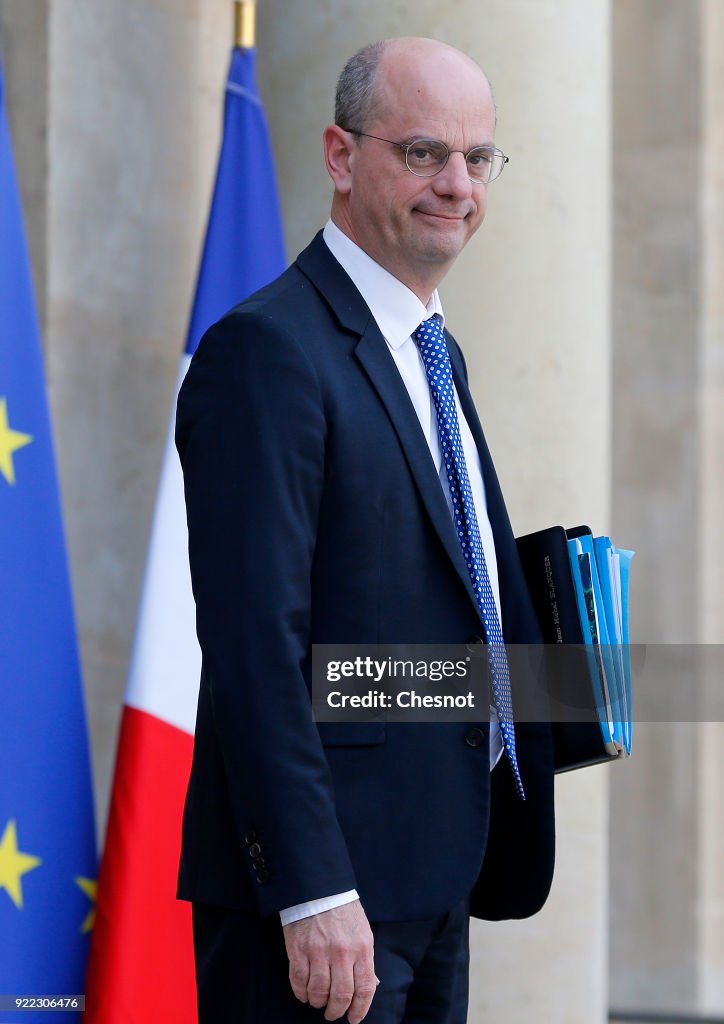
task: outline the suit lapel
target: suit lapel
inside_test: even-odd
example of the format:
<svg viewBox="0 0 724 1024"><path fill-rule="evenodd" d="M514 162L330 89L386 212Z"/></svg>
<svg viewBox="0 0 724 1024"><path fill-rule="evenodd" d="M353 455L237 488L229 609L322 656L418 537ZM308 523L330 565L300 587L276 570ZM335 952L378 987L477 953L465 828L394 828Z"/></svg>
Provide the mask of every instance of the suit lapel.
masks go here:
<svg viewBox="0 0 724 1024"><path fill-rule="evenodd" d="M507 642L514 642L513 632L517 629L515 611L516 605L516 589L520 576L517 550L509 518L498 479L482 428L465 376L463 364L456 346L448 342L454 380L461 406L476 445L479 454L484 485L488 517L492 528L497 560L503 634Z"/></svg>
<svg viewBox="0 0 724 1024"><path fill-rule="evenodd" d="M463 582L478 615L478 606L447 502L417 415L385 341L373 320L356 347L355 353L376 390L394 427L426 510L439 537L455 569Z"/></svg>
<svg viewBox="0 0 724 1024"><path fill-rule="evenodd" d="M298 259L298 266L323 295L343 327L361 336L354 353L377 393L395 430L423 504L447 554L467 591L476 614L480 619L480 612L443 490L415 410L386 343L369 309L349 277L329 251L320 233Z"/></svg>

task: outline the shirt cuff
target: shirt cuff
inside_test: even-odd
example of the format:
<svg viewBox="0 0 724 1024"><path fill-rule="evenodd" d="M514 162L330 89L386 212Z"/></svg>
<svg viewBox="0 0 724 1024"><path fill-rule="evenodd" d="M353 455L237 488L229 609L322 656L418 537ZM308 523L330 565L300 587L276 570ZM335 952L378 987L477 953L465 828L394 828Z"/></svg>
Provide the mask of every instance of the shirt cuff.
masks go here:
<svg viewBox="0 0 724 1024"><path fill-rule="evenodd" d="M280 911L282 927L297 921L341 906L359 899L357 891L353 889L341 894L333 895L299 904Z"/></svg>

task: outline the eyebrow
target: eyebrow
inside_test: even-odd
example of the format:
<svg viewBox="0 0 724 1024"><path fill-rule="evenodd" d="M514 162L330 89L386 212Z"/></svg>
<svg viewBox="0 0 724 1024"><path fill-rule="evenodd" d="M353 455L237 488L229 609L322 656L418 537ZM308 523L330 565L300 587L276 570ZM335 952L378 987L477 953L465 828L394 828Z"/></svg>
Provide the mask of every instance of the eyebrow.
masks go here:
<svg viewBox="0 0 724 1024"><path fill-rule="evenodd" d="M451 151L467 153L474 149L488 149L493 150L496 148L494 142L490 141L476 143L472 145L465 150L454 150L446 141L435 136L423 133L410 133L401 140L401 144L407 145L417 140L424 140L441 142Z"/></svg>

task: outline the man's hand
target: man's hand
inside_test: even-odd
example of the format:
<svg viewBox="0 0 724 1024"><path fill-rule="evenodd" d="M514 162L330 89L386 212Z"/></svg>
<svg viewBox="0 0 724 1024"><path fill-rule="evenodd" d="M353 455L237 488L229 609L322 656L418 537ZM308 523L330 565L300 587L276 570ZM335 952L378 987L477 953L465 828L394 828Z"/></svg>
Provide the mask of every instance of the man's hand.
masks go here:
<svg viewBox="0 0 724 1024"><path fill-rule="evenodd" d="M349 1024L359 1024L366 1016L379 981L374 972L372 932L359 899L350 903L286 925L283 930L290 964L289 977L294 994L301 1001L317 1008L326 1007L325 1019L329 1021L340 1019L346 1012Z"/></svg>

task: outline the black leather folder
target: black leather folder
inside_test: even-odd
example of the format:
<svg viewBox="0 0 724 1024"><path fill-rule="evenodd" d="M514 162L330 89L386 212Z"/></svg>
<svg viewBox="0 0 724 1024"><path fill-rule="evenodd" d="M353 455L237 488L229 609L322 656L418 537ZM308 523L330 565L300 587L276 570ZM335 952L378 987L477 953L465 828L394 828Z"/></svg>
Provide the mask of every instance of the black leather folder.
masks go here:
<svg viewBox="0 0 724 1024"><path fill-rule="evenodd" d="M579 615L567 544L568 539L592 532L585 525L568 531L560 526L555 526L518 538L516 542L534 608L541 627L546 648L546 673L552 707L555 771L560 773L596 764L617 760L619 755L608 749L601 730L589 660L584 649L584 637Z"/></svg>

